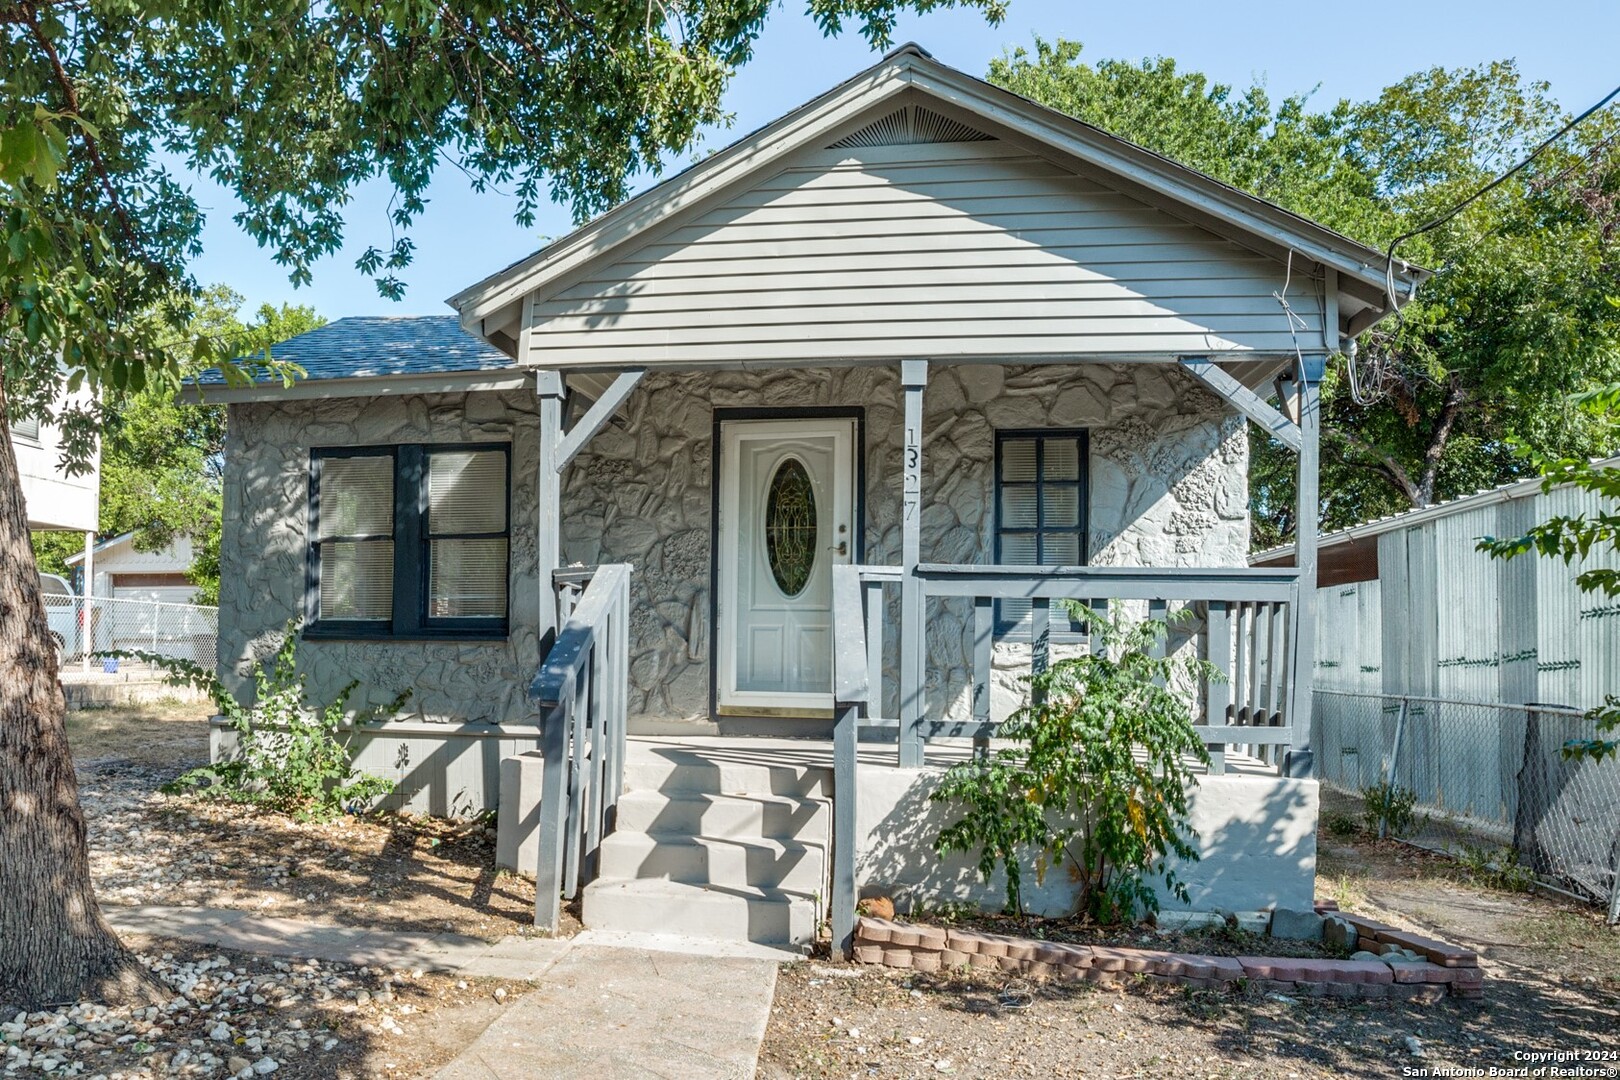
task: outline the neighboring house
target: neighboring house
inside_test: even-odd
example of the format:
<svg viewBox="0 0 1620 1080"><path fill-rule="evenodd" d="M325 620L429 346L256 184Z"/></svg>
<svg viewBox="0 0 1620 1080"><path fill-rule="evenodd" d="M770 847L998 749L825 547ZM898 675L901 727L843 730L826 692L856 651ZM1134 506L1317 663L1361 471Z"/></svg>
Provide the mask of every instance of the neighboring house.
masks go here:
<svg viewBox="0 0 1620 1080"><path fill-rule="evenodd" d="M188 537L178 537L165 547L151 551L139 550L135 543L135 533L131 532L101 541L95 545L92 556L94 579L88 593L98 598L186 605L195 603L197 589L187 576L193 560L192 544ZM70 556L65 562L82 573L85 554Z"/></svg>
<svg viewBox="0 0 1620 1080"><path fill-rule="evenodd" d="M1552 517L1613 513L1616 508L1593 493L1565 484L1545 493L1536 477L1337 531L1319 539L1319 616L1315 684L1321 689L1517 705L1531 703L1589 709L1620 690L1620 599L1581 592L1574 582L1581 569L1617 565L1613 555L1600 550L1573 564L1527 554L1511 560L1495 559L1476 549L1479 538L1516 536ZM1254 554L1252 566L1292 566L1294 547L1285 546ZM1620 468L1619 457L1604 463Z"/></svg>
<svg viewBox="0 0 1620 1080"><path fill-rule="evenodd" d="M99 447L84 471L72 476L62 468L61 431L57 425L31 418L13 423L10 429L11 441L17 459L30 530L55 530L94 533L98 523L99 477Z"/></svg>
<svg viewBox="0 0 1620 1080"><path fill-rule="evenodd" d="M1033 665L1094 642L1053 600L1074 597L1142 613L1191 608L1173 643L1228 668L1232 681L1190 688L1214 757L1192 808L1204 862L1183 869L1197 907L1307 906L1313 894L1316 783L1309 778L1312 606L1293 570L1249 569L1245 415L1300 452L1300 495L1314 522L1319 380L1325 357L1390 307L1381 253L1079 122L943 66L910 45L809 104L451 299L457 318L342 319L277 347L309 374L294 387L202 385L207 400L229 403L221 593L221 675L241 692L289 618L303 618L301 661L317 696L360 678L372 704L411 688L410 715L361 735L360 762L401 782L397 801L442 814L501 806L502 858L533 867L534 779L552 769L540 810L542 899L560 872L585 882L585 923L802 941L829 894L836 925L851 889L999 901L962 859L941 863L927 847L945 812L926 800L943 761L994 730ZM873 743L834 764L829 734L847 739L855 710ZM1054 873L1037 892L1039 907L1062 909L1071 886ZM1407 296L1422 273L1398 263L1388 277ZM594 748L559 741L586 715ZM1293 421L1262 400L1278 385Z"/></svg>

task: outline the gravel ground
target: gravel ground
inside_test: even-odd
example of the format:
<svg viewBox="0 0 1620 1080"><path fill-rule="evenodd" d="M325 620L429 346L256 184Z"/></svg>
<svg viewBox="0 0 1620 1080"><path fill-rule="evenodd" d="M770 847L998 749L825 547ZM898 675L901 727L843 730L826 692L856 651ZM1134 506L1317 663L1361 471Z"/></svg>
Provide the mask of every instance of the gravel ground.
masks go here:
<svg viewBox="0 0 1620 1080"><path fill-rule="evenodd" d="M500 1013L502 1001L524 985L489 979L466 979L308 961L284 961L153 938L131 938L141 961L173 995L162 1005L140 1008L81 1003L7 1017L0 1024L0 1069L4 1076L78 1077L126 1080L270 1076L327 1080L419 1076L446 1062Z"/></svg>
<svg viewBox="0 0 1620 1080"><path fill-rule="evenodd" d="M70 714L69 736L75 749L82 800L88 822L93 873L102 902L234 908L351 925L430 932L451 931L492 940L532 928L534 897L532 882L494 868L494 829L481 822L455 822L405 815L345 816L328 823L300 822L278 815L195 797L161 795L159 786L207 759L206 729L193 706Z"/></svg>

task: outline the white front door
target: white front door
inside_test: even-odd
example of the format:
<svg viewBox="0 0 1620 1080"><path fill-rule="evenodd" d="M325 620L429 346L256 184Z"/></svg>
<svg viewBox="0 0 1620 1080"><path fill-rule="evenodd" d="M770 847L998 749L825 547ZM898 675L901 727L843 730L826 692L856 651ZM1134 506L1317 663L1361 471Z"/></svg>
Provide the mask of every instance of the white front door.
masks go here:
<svg viewBox="0 0 1620 1080"><path fill-rule="evenodd" d="M832 709L831 567L855 559L855 420L838 418L726 421L721 426L718 557L717 704L721 712L758 715L809 715Z"/></svg>

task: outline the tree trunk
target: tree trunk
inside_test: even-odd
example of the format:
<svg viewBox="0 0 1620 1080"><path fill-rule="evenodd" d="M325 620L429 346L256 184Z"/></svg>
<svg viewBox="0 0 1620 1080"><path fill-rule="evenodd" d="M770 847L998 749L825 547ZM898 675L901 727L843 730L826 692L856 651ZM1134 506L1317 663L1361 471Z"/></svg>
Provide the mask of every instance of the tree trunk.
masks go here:
<svg viewBox="0 0 1620 1080"><path fill-rule="evenodd" d="M0 1007L30 1008L87 998L124 1001L153 999L156 986L99 914L90 875L85 824L65 729L65 705L31 545L17 461L9 435L0 438L0 673L0 846ZM0 422L6 415L4 387L0 385Z"/></svg>

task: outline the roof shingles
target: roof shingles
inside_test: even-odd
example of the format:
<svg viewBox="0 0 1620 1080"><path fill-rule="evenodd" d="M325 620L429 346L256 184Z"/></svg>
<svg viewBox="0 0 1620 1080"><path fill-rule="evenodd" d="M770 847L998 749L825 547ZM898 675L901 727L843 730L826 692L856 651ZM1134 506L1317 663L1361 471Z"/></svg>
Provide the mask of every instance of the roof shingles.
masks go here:
<svg viewBox="0 0 1620 1080"><path fill-rule="evenodd" d="M359 316L342 318L271 347L272 359L296 363L307 372L298 381L450 374L468 372L515 370L517 362L488 343L463 331L455 315L431 316ZM196 379L200 386L224 386L225 380L219 369L209 369ZM254 358L243 358L244 366L251 368Z"/></svg>

